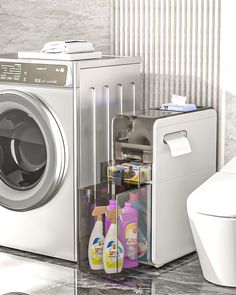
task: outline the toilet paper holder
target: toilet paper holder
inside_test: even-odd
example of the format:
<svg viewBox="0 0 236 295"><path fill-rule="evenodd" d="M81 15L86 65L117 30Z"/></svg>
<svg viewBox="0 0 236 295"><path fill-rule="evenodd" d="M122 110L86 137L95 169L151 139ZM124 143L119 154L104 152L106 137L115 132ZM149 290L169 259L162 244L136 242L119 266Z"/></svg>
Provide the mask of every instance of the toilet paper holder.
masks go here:
<svg viewBox="0 0 236 295"><path fill-rule="evenodd" d="M179 130L181 131L177 131L165 134L163 137L163 141L166 145L167 143L165 139L166 136L176 134L180 134L186 137L187 137L187 131L185 130Z"/></svg>

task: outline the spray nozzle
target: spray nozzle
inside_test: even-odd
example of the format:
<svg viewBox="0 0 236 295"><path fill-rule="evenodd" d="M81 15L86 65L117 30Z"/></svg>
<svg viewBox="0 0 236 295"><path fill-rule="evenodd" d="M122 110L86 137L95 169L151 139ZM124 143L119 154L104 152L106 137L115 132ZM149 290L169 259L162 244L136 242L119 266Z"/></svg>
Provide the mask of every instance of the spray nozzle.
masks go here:
<svg viewBox="0 0 236 295"><path fill-rule="evenodd" d="M97 218L97 220L102 221L102 216L107 210L107 206L97 206L99 207L95 207L92 213L92 216L96 216Z"/></svg>
<svg viewBox="0 0 236 295"><path fill-rule="evenodd" d="M110 219L112 224L116 224L117 215L118 216L122 214L122 209L117 209L119 210L114 209L114 210L109 211L107 215L107 219L108 218Z"/></svg>

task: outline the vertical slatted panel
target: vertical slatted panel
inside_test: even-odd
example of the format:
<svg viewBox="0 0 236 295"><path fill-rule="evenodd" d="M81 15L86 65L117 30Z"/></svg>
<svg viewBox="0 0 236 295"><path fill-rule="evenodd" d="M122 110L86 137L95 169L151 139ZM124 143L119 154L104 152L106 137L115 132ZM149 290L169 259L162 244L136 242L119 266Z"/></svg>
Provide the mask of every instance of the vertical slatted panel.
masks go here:
<svg viewBox="0 0 236 295"><path fill-rule="evenodd" d="M164 102L169 101L172 94L186 95L189 102L194 102L200 105L204 105L218 107L219 87L219 41L220 19L220 5L221 0L112 0L112 20L113 26L112 46L114 54L121 55L142 56L143 61L142 70L144 75L143 88L145 99L145 107L155 107Z"/></svg>

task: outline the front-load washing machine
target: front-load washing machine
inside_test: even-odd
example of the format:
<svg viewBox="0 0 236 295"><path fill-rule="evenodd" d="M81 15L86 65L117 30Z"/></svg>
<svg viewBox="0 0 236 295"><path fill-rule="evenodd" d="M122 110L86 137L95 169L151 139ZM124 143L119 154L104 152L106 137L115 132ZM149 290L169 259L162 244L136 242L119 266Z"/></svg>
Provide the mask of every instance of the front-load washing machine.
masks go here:
<svg viewBox="0 0 236 295"><path fill-rule="evenodd" d="M18 59L16 55L0 56L0 245L77 262L78 229L78 192L80 187L93 184L99 181L100 176L99 163L110 159L111 155L109 139L111 138L111 121L115 114L125 111L133 111L141 107L140 90L140 58L116 58L108 57L97 60L69 61Z"/></svg>

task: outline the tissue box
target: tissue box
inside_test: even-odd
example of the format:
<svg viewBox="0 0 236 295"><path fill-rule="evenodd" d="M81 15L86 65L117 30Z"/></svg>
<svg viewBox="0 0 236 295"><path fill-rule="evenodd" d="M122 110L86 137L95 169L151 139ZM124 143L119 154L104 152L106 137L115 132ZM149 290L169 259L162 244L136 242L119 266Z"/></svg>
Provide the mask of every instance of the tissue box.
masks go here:
<svg viewBox="0 0 236 295"><path fill-rule="evenodd" d="M113 166L109 166L107 169L107 174L108 178L113 179L117 179L117 178L121 179L125 182L134 183L144 183L151 180L151 166L140 163L123 163Z"/></svg>
<svg viewBox="0 0 236 295"><path fill-rule="evenodd" d="M186 104L187 98L186 96L182 96L174 94L173 94L171 98L171 102L169 103L165 103L161 105L160 110L167 111L178 111L182 112L193 111L197 109L196 105L194 104Z"/></svg>
<svg viewBox="0 0 236 295"><path fill-rule="evenodd" d="M194 104L177 105L176 105L172 103L165 103L167 104L162 104L160 108L160 110L167 111L178 111L182 112L193 111L197 109L196 105Z"/></svg>

